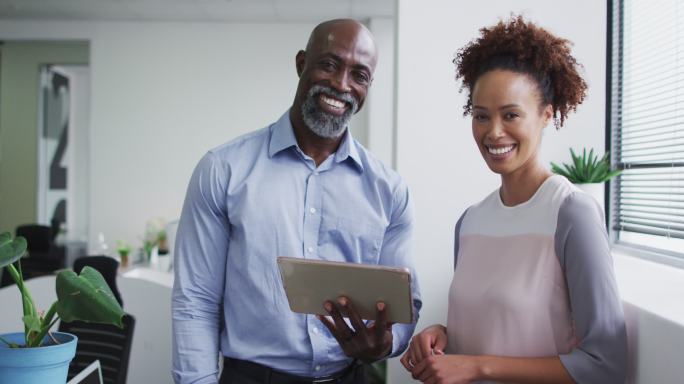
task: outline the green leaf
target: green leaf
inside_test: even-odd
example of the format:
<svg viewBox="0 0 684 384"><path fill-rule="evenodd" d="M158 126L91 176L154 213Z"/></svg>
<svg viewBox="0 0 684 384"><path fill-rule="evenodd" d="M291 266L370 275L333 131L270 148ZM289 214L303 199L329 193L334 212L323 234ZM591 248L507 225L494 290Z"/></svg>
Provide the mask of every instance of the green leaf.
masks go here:
<svg viewBox="0 0 684 384"><path fill-rule="evenodd" d="M22 317L22 320L26 328L29 332L40 332L41 330L41 322L39 318L35 314L33 315L27 315Z"/></svg>
<svg viewBox="0 0 684 384"><path fill-rule="evenodd" d="M588 182L590 183L594 183L601 182L602 177L605 175L608 170L608 164L606 164L602 162L600 162L590 173L588 176Z"/></svg>
<svg viewBox="0 0 684 384"><path fill-rule="evenodd" d="M569 174L566 169L567 169L567 166L563 169L555 163L551 162L551 169L553 173L561 175L567 177L565 178L569 178Z"/></svg>
<svg viewBox="0 0 684 384"><path fill-rule="evenodd" d="M565 165L567 169L568 169L571 176L571 177L570 181L575 182L581 179L581 174L580 174L578 169L573 165Z"/></svg>
<svg viewBox="0 0 684 384"><path fill-rule="evenodd" d="M19 348L20 346L18 344L10 342L1 337L0 338L0 342L1 342L5 344L10 348Z"/></svg>
<svg viewBox="0 0 684 384"><path fill-rule="evenodd" d="M122 319L124 313L101 274L93 268L86 266L78 276L72 271L62 271L57 275L56 287L58 299L57 312L63 321L68 322L77 320L96 323L111 324L123 328Z"/></svg>
<svg viewBox="0 0 684 384"><path fill-rule="evenodd" d="M580 174L580 177L585 180L587 179L587 158L586 149L583 149L583 154L580 163L580 167L578 170Z"/></svg>
<svg viewBox="0 0 684 384"><path fill-rule="evenodd" d="M571 155L573 162L573 169L572 167L573 174L575 178L580 178L581 180L582 174L582 169L581 171L582 166L581 161L582 163L581 157L577 156L571 148Z"/></svg>
<svg viewBox="0 0 684 384"><path fill-rule="evenodd" d="M617 169L610 172L605 175L602 181L607 181L621 174L622 172L622 170L621 169Z"/></svg>
<svg viewBox="0 0 684 384"><path fill-rule="evenodd" d="M27 288L23 288L25 289L21 292L22 294L22 304L24 308L24 315L27 316L34 316L36 313L35 306L30 295L25 294Z"/></svg>
<svg viewBox="0 0 684 384"><path fill-rule="evenodd" d="M0 233L0 267L4 267L15 262L25 255L27 247L26 239L20 236L13 240L12 235L8 232Z"/></svg>
<svg viewBox="0 0 684 384"><path fill-rule="evenodd" d="M56 312L58 302L54 302L50 308L41 321L40 328L41 328L39 333L37 333L33 339L33 343L32 347L36 347L40 345L52 326L56 323L58 319L54 316Z"/></svg>
<svg viewBox="0 0 684 384"><path fill-rule="evenodd" d="M51 306L48 311L44 316L41 321L41 328L45 328L45 327L50 325L53 321L54 315L56 314L57 306L57 302L54 302Z"/></svg>

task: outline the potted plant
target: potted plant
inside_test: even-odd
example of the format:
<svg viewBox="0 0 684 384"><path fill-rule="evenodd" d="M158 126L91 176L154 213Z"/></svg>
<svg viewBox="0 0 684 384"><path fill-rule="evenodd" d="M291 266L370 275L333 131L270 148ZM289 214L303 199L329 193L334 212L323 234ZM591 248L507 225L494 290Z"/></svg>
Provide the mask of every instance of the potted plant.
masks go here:
<svg viewBox="0 0 684 384"><path fill-rule="evenodd" d="M165 229L160 229L157 234L157 245L159 249L159 253L162 254L166 254L168 253L168 249L167 236Z"/></svg>
<svg viewBox="0 0 684 384"><path fill-rule="evenodd" d="M77 337L67 333L51 332L50 328L59 320L69 322L76 320L115 325L121 327L124 313L101 274L91 267L85 267L79 275L69 270L60 271L56 278L56 287L57 299L46 312L39 312L23 279L19 260L26 254L27 242L23 237L12 238L9 232L0 233L0 268L4 267L16 284L22 296L24 332L0 334L0 381L10 383L62 384L66 382L69 363L75 355Z"/></svg>
<svg viewBox="0 0 684 384"><path fill-rule="evenodd" d="M165 230L167 222L164 218L159 217L146 221L145 232L143 239L143 250L145 258L149 266L154 269L168 269L169 262L169 258L164 256L168 255L167 235Z"/></svg>
<svg viewBox="0 0 684 384"><path fill-rule="evenodd" d="M129 256L132 249L131 245L125 241L121 240L117 240L117 251L120 257L121 265L121 267L127 267L129 262Z"/></svg>
<svg viewBox="0 0 684 384"><path fill-rule="evenodd" d="M564 176L571 182L595 198L602 208L603 208L605 182L618 175L623 171L619 169L611 168L608 152L601 158L594 154L594 150L592 148L587 156L586 149L583 149L581 157L570 148L572 163L570 164L563 163L563 167L551 162L551 172Z"/></svg>

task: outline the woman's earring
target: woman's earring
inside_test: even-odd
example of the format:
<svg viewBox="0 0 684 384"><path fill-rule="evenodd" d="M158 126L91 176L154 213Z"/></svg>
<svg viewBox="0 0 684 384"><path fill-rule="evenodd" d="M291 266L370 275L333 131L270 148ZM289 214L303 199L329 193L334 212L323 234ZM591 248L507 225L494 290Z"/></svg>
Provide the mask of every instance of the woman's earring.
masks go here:
<svg viewBox="0 0 684 384"><path fill-rule="evenodd" d="M553 119L553 123L556 130L559 130L561 126L560 119L558 117L554 117Z"/></svg>

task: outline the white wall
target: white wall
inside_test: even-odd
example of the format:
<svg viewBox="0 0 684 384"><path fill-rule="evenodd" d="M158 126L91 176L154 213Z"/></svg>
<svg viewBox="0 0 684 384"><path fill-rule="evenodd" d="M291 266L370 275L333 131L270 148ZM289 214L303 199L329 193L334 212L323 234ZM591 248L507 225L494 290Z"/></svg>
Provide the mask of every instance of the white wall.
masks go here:
<svg viewBox="0 0 684 384"><path fill-rule="evenodd" d="M304 46L312 25L303 23L271 24L60 22L19 22L3 21L0 25L0 39L86 39L91 45L90 178L89 239L92 247L99 232L103 232L111 247L116 239L125 239L138 246L146 220L156 217L175 218L179 216L188 179L196 162L209 149L241 134L264 126L278 118L291 103L297 81L294 60L295 53Z"/></svg>
<svg viewBox="0 0 684 384"><path fill-rule="evenodd" d="M366 106L369 129L367 133L367 146L377 158L390 165L394 165L394 136L395 128L394 123L395 65L395 48L394 44L395 32L395 23L393 19L383 18L371 19L368 26L374 34L379 50L379 58L372 86L368 96Z"/></svg>
<svg viewBox="0 0 684 384"><path fill-rule="evenodd" d="M70 106L68 157L68 180L67 184L69 192L66 216L67 230L70 239L85 242L88 235L88 193L89 187L88 180L89 150L88 141L90 90L89 70L87 66L60 66L59 69L64 73L68 74L70 81L72 102ZM71 265L68 260L67 265Z"/></svg>
<svg viewBox="0 0 684 384"><path fill-rule="evenodd" d="M474 3L433 0L414 1L399 0L397 26L398 73L397 78L397 155L398 169L408 182L414 197L416 217L416 249L417 271L421 286L424 304L417 330L433 323L446 323L447 293L452 276L453 254L453 229L458 218L468 206L482 199L499 185L499 180L485 165L472 139L470 119L461 116L466 94L459 94L452 59L459 48L478 36L481 27L494 25L500 18L507 18L511 12L523 14L526 18L537 22L552 32L575 42L573 54L585 67L585 78L589 85L588 97L576 114L570 116L566 126L557 132L549 126L545 134L542 155L544 161L569 161L568 147L590 146L602 150L604 146L606 11L605 2L590 0L567 2L528 0L512 2L501 0L484 0ZM396 359L390 363L391 384L413 382Z"/></svg>
<svg viewBox="0 0 684 384"><path fill-rule="evenodd" d="M684 344L684 269L677 268L636 257L635 249L618 246L613 249L615 270L618 286L622 297L627 325L628 345L630 360L628 383L681 383L684 376L684 367L681 363L681 349Z"/></svg>
<svg viewBox="0 0 684 384"><path fill-rule="evenodd" d="M91 146L92 150L90 239L101 230L110 238L124 236L133 241L143 233L146 220L158 216L172 219L179 216L188 180L196 162L208 149L240 135L264 126L277 119L291 103L297 81L293 57L304 45L312 26L303 24L224 25L216 24L120 24L101 26L92 40L92 113Z"/></svg>

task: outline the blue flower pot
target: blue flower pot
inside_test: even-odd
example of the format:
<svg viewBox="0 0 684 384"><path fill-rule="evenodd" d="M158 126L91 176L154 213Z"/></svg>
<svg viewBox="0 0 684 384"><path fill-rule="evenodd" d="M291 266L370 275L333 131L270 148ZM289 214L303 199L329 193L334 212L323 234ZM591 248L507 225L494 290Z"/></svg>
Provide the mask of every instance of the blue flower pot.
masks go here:
<svg viewBox="0 0 684 384"><path fill-rule="evenodd" d="M52 336L61 344L50 345L36 348L10 348L4 343L0 341L0 382L16 384L65 384L67 377L69 364L75 355L78 337L69 333L53 332ZM21 345L25 344L24 333L11 333L0 335L4 340ZM52 342L48 335L43 342Z"/></svg>

